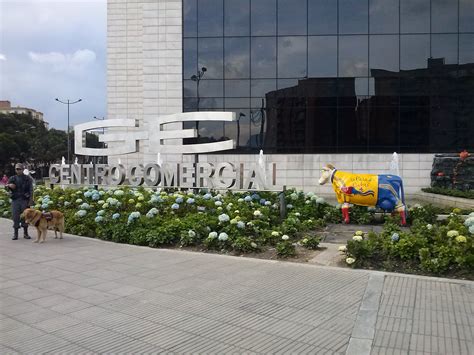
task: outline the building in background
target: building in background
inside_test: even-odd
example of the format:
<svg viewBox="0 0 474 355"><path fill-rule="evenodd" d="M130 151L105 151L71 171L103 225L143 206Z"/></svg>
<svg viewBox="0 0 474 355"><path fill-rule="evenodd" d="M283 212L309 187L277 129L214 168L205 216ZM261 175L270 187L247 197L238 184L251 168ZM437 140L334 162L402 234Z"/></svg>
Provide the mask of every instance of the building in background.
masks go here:
<svg viewBox="0 0 474 355"><path fill-rule="evenodd" d="M151 2L144 0L108 0L108 117L146 119L166 114L195 111L235 111L240 120L230 123L202 123L199 127L199 143L231 138L237 141L237 149L228 153L242 162L253 161L261 148L269 156L267 160L279 162L279 183L320 192L316 182L319 168L330 161L340 168L365 172L387 172L392 151L401 153L401 174L410 193L429 184L433 153L474 150L474 0L159 0ZM140 152L121 158L121 162L140 163L157 159ZM218 161L227 159L221 154L200 156L200 161ZM164 159L189 159L178 156ZM197 75L206 67L204 75Z"/></svg>
<svg viewBox="0 0 474 355"><path fill-rule="evenodd" d="M18 106L12 107L10 101L4 100L0 102L0 114L2 113L6 113L25 114L31 117L32 118L42 122L45 126L47 128L49 127L49 123L45 121L44 122L43 113L31 108L23 107Z"/></svg>

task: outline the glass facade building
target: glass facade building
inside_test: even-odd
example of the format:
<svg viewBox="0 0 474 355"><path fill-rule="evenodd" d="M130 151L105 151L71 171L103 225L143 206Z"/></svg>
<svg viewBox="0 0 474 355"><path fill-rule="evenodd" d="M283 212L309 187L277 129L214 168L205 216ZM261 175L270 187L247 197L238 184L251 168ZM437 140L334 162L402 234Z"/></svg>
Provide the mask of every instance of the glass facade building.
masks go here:
<svg viewBox="0 0 474 355"><path fill-rule="evenodd" d="M397 151L403 153L455 152L465 149L474 150L474 0L183 0L183 111L235 111L239 120L234 123L202 123L198 128L199 142L214 141L229 138L235 138L239 152L253 152L263 148L267 153L372 153Z"/></svg>

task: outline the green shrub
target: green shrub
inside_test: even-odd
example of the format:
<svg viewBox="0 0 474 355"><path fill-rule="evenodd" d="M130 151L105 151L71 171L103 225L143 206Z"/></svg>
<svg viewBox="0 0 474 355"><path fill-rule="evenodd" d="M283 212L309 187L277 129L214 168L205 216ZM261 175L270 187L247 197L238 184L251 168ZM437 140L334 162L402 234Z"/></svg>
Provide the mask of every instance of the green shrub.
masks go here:
<svg viewBox="0 0 474 355"><path fill-rule="evenodd" d="M433 187L429 188L422 188L422 191L429 193L438 194L456 197L471 199L474 199L474 190L460 191L462 190L436 187Z"/></svg>
<svg viewBox="0 0 474 355"><path fill-rule="evenodd" d="M313 250L318 249L321 238L317 236L313 236L307 235L301 241L301 245L308 249L309 249Z"/></svg>
<svg viewBox="0 0 474 355"><path fill-rule="evenodd" d="M296 251L295 247L292 242L288 240L286 240L279 242L276 246L276 250L278 257L283 258L291 257L296 255Z"/></svg>

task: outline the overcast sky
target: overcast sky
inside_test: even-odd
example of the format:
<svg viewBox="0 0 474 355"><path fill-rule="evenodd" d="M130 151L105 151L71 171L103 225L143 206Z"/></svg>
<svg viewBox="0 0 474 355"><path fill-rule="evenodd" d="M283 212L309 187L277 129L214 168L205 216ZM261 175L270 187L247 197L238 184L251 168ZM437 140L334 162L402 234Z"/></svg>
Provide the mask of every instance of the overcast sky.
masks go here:
<svg viewBox="0 0 474 355"><path fill-rule="evenodd" d="M9 100L13 106L24 106L43 112L45 120L54 128L67 129L67 106L54 101L56 97L64 101L81 99L84 101L70 106L70 125L93 120L93 116L102 117L106 115L106 0L0 0L0 100Z"/></svg>

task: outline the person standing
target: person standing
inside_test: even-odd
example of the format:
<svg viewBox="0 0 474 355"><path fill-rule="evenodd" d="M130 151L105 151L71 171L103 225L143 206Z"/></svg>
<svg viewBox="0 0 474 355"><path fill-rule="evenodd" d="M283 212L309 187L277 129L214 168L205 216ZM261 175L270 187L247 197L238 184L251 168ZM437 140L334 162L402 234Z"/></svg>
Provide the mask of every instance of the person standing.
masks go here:
<svg viewBox="0 0 474 355"><path fill-rule="evenodd" d="M23 211L27 208L33 192L33 188L31 178L23 174L24 167L22 163L17 163L15 166L16 175L9 178L6 188L10 191L12 202L12 210L14 234L12 240L18 240L18 231L20 227L20 217ZM21 224L24 230L24 238L27 239L32 239L28 234L28 224L21 220Z"/></svg>

